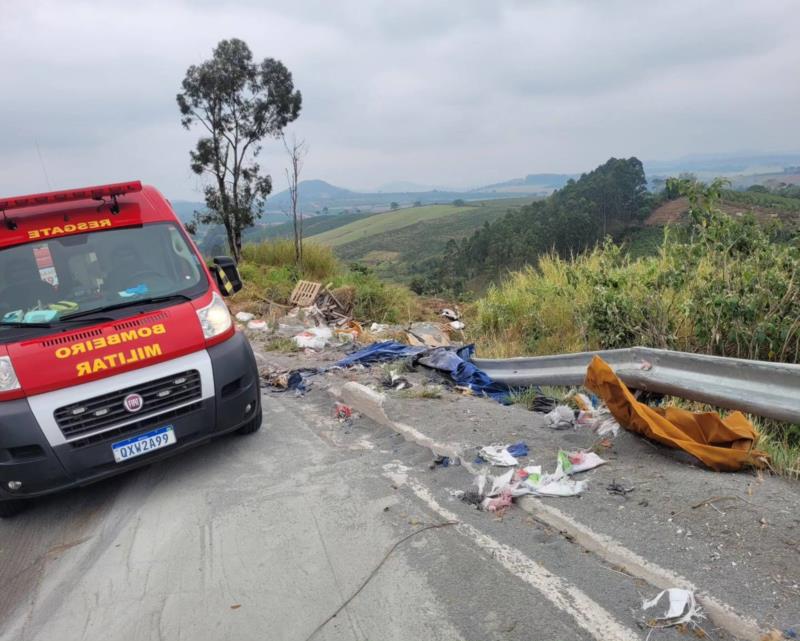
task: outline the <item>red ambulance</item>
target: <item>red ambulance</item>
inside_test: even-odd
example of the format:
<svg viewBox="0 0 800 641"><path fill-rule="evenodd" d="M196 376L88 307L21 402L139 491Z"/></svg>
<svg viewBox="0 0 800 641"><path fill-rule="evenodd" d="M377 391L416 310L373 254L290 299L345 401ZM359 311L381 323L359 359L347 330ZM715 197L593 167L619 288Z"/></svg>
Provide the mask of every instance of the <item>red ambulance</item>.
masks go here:
<svg viewBox="0 0 800 641"><path fill-rule="evenodd" d="M237 268L231 258L219 257L208 267L166 199L154 188L133 182L0 199L0 517L18 512L26 499L93 482L174 454L227 432L252 433L260 428L262 419L258 372L250 344L235 328L223 297L242 288Z"/></svg>

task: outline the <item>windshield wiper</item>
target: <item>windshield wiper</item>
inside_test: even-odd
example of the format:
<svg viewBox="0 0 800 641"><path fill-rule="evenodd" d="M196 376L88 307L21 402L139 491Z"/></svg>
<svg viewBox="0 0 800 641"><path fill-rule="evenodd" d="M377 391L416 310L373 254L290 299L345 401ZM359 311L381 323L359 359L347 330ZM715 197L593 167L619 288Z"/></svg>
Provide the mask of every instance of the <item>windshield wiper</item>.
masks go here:
<svg viewBox="0 0 800 641"><path fill-rule="evenodd" d="M187 301L193 300L190 297L183 294L174 294L170 295L137 299L77 312L66 315L60 318L61 321L66 321L92 315L96 313L106 312L138 305L144 305L165 302L180 299Z"/></svg>
<svg viewBox="0 0 800 641"><path fill-rule="evenodd" d="M55 325L49 322L30 322L14 321L8 322L4 321L0 321L0 327L21 328L51 328Z"/></svg>
<svg viewBox="0 0 800 641"><path fill-rule="evenodd" d="M109 321L116 320L110 317L103 316L90 319L78 318L58 319L52 322L35 322L13 321L0 321L0 327L23 328L53 328L63 321L68 323L73 322Z"/></svg>

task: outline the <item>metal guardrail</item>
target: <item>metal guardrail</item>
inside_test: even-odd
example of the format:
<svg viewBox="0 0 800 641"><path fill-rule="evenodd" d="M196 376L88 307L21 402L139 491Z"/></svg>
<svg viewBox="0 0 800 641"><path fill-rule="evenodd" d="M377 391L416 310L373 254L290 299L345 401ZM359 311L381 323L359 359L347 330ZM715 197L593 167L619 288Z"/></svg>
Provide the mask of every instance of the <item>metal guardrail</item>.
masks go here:
<svg viewBox="0 0 800 641"><path fill-rule="evenodd" d="M588 365L595 354L600 355L629 387L666 394L794 423L800 423L800 365L777 363L711 356L640 347L539 357L526 357L506 359L473 359L474 364L494 379L514 387L527 387L535 385L579 385L583 383Z"/></svg>

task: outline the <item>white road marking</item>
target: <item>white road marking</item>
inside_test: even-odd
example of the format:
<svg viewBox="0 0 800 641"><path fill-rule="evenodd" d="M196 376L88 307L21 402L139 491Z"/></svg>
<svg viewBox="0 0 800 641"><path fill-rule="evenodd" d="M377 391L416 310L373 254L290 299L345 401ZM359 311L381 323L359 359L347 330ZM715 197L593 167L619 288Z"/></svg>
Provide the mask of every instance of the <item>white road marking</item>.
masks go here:
<svg viewBox="0 0 800 641"><path fill-rule="evenodd" d="M557 608L571 616L579 626L600 641L640 641L640 635L617 621L615 617L578 588L536 563L517 549L503 544L469 524L460 522L455 529L489 554L492 559L500 563L505 569L530 585ZM405 484L433 511L446 521L460 521L458 515L442 507L427 488L407 475L408 468L398 464L384 465L384 475L398 485Z"/></svg>

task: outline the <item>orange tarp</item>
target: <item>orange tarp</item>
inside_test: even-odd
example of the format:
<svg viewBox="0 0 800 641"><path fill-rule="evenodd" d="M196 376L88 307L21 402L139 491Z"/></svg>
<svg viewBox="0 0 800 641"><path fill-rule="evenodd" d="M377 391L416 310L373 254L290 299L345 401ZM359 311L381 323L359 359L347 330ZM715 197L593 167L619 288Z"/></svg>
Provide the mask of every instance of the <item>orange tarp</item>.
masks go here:
<svg viewBox="0 0 800 641"><path fill-rule="evenodd" d="M655 409L637 401L625 385L599 356L594 356L587 371L585 386L599 396L605 403L612 414L623 427L666 445L687 451L712 469L719 471L735 471L747 466L762 467L767 455L752 448L760 435L740 411L733 412L724 419L714 412L695 413L675 408Z"/></svg>

